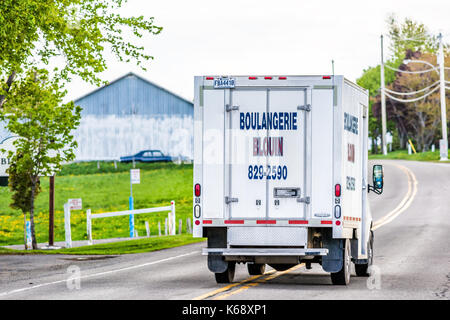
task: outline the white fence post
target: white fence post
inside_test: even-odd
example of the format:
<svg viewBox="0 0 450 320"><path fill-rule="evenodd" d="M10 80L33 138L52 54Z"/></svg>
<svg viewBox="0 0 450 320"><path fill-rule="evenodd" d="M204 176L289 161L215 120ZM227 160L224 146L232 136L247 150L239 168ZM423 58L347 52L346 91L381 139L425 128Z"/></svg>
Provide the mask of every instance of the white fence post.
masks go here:
<svg viewBox="0 0 450 320"><path fill-rule="evenodd" d="M179 219L179 232L178 232L181 236L182 232L182 219Z"/></svg>
<svg viewBox="0 0 450 320"><path fill-rule="evenodd" d="M186 224L187 232L189 234L191 234L192 233L191 222L190 218L188 216Z"/></svg>
<svg viewBox="0 0 450 320"><path fill-rule="evenodd" d="M159 220L158 223L158 236L161 236L161 224Z"/></svg>
<svg viewBox="0 0 450 320"><path fill-rule="evenodd" d="M167 237L168 233L168 218L165 218L165 234Z"/></svg>
<svg viewBox="0 0 450 320"><path fill-rule="evenodd" d="M87 214L87 231L88 245L92 245L93 244L92 237L92 226L91 213L91 209L87 209L86 216Z"/></svg>
<svg viewBox="0 0 450 320"><path fill-rule="evenodd" d="M150 229L148 221L145 221L145 225L146 229L147 237L150 237Z"/></svg>
<svg viewBox="0 0 450 320"><path fill-rule="evenodd" d="M175 201L172 200L171 203L171 210L169 213L169 234L171 235L175 235L176 233L176 223L175 206Z"/></svg>
<svg viewBox="0 0 450 320"><path fill-rule="evenodd" d="M69 203L65 203L64 206L65 227L65 242L66 248L71 248L72 246L71 231L70 214L70 210Z"/></svg>

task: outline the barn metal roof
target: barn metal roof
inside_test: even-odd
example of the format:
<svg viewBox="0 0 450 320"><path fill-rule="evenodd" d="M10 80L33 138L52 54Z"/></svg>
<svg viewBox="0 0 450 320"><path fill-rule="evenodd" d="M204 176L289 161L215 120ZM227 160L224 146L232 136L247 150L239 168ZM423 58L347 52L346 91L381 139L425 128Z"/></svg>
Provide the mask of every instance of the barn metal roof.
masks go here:
<svg viewBox="0 0 450 320"><path fill-rule="evenodd" d="M109 86L129 76L134 76L144 81L153 86L179 98L183 100L188 103L193 104L193 101L190 101L175 93L159 85L155 84L155 83L136 74L132 72L130 72L112 81L105 85L95 89L92 91L74 100L75 104L78 101L83 99L103 89L104 88Z"/></svg>

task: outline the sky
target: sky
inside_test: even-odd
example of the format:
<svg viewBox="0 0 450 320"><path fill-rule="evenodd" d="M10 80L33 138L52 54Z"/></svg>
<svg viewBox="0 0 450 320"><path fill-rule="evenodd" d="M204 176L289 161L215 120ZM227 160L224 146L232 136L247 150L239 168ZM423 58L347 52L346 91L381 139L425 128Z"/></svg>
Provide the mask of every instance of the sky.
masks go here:
<svg viewBox="0 0 450 320"><path fill-rule="evenodd" d="M131 71L189 100L193 99L194 75L291 75L332 74L332 59L335 64L335 74L341 74L353 82L362 75L363 70L380 63L380 35L387 32L386 18L393 12L401 22L407 17L425 24L432 34L443 33L445 42L450 42L450 0L377 0L373 1L353 0L324 0L320 1L290 0L229 0L225 1L207 0L130 0L118 11L124 16L135 16L154 17L155 25L164 27L159 35L146 35L135 42L145 47L145 52L155 57L145 64L147 71L143 71L133 63L120 63L111 53L105 52L108 69L99 76L104 80L111 81ZM75 77L68 87L68 99L76 99L97 88ZM389 39L385 37L385 57L389 56Z"/></svg>

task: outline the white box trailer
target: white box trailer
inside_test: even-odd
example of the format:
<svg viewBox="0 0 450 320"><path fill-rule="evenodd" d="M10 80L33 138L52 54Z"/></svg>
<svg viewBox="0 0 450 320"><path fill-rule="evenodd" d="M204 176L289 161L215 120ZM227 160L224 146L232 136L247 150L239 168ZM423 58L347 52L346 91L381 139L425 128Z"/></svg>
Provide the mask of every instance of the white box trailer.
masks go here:
<svg viewBox="0 0 450 320"><path fill-rule="evenodd" d="M197 76L195 80L194 125L194 172L193 237L207 237L207 246L202 253L208 256L208 266L220 284L233 281L235 263L247 263L249 274L262 274L266 263L280 271L304 262L309 269L312 263L320 263L324 270L331 273L332 283L348 285L350 277L350 261L355 262L357 275L366 275L372 260L373 236L371 230L372 219L367 202L368 91L339 76Z"/></svg>

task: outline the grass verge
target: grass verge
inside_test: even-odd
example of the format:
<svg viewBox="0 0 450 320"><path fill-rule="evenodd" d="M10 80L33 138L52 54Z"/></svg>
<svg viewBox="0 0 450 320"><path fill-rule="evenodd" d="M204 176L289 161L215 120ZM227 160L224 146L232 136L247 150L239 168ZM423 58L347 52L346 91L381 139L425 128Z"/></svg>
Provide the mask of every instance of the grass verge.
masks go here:
<svg viewBox="0 0 450 320"><path fill-rule="evenodd" d="M37 254L57 254L80 255L118 255L125 254L150 252L175 247L204 241L204 238L193 238L192 235L184 234L183 235L167 236L139 239L92 245L66 249L48 250L14 250L0 247L0 255L14 255Z"/></svg>

